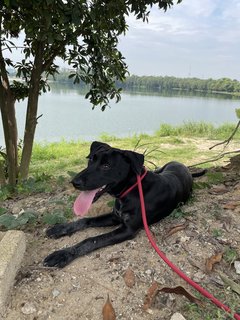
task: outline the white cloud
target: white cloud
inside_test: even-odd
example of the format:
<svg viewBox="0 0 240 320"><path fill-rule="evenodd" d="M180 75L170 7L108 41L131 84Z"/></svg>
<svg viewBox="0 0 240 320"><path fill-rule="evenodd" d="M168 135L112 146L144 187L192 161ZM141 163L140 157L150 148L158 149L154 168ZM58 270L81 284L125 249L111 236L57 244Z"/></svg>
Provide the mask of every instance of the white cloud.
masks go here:
<svg viewBox="0 0 240 320"><path fill-rule="evenodd" d="M220 1L216 0L202 0L198 1L194 0L183 0L183 1L176 10L180 11L180 12L184 13L185 16L194 17L199 17L203 18L204 17L208 17L215 11L218 6Z"/></svg>
<svg viewBox="0 0 240 320"><path fill-rule="evenodd" d="M134 17L129 17L128 21L129 25L129 30L126 37L121 39L120 47L127 59L130 71L137 74L170 74L180 76L186 76L189 72L185 70L191 69L192 76L218 77L225 76L239 79L240 75L236 67L238 65L240 46L239 40L240 36L240 0L183 0L183 2L174 6L165 13L154 7L151 11L148 24L141 21L136 21Z"/></svg>

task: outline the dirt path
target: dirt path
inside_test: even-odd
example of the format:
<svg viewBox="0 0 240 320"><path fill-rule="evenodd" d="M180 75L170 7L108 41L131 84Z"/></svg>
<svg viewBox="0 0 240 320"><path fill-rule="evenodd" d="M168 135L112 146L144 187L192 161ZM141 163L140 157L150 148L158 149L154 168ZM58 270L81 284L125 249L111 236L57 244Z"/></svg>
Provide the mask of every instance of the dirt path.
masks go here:
<svg viewBox="0 0 240 320"><path fill-rule="evenodd" d="M171 294L159 294L146 312L142 308L146 293L154 280L166 287L183 286L194 294L197 294L174 274L169 269L160 259L150 246L143 230L134 240L103 249L78 259L64 269L50 269L42 267L43 258L54 250L71 245L88 237L105 231L98 229L90 229L76 234L71 237L63 238L58 240L46 239L44 228L40 227L27 235L28 241L28 247L22 267L17 277L15 286L10 297L9 306L4 319L9 320L44 320L48 319L59 320L88 320L97 320L102 319L102 308L109 294L118 319L133 320L169 320L174 312L178 311L188 319L226 319L217 317L217 309L207 302L203 308L198 308L182 296ZM196 189L192 200L174 215L151 227L153 233L162 251L189 276L222 299L226 303L235 306L238 297L229 287L225 285L218 273L220 271L239 284L240 278L231 262L231 254L234 259L240 260L240 182L239 167L230 166L226 169L220 169L223 177L221 184L212 185L208 188ZM40 194L13 201L7 201L6 205L10 211L17 211L21 209L32 208L40 214L47 209L51 211L59 200L63 200L70 195L67 189L49 194ZM205 263L207 258L219 252L224 252L223 258L215 265L212 272L206 274ZM106 197L99 200L91 212L92 215L109 210L106 204L109 199ZM128 287L124 279L124 274L130 268L135 278L135 283L132 287ZM174 232L166 238L168 231L179 225L183 226L182 230ZM207 178L203 177L197 180L199 186L203 186Z"/></svg>

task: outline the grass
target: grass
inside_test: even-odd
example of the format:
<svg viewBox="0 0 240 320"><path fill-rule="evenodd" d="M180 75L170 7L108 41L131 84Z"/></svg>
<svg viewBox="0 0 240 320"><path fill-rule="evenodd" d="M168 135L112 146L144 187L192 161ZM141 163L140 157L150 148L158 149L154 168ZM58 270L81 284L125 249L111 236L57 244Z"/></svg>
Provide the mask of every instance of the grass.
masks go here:
<svg viewBox="0 0 240 320"><path fill-rule="evenodd" d="M214 149L210 151L207 147L201 147L208 139L217 139L221 141L227 139L233 131L236 126L229 124L225 124L216 128L210 124L199 122L201 123L188 122L183 125L174 127L167 124L162 124L159 129L152 135L144 134L134 135L130 137L120 138L104 133L100 136L98 140L108 143L117 148L133 150L145 154L145 165L151 169L155 166L160 166L169 161L176 160L184 163L187 165L194 165L206 160L213 159L219 152ZM64 185L66 178L70 181L70 177L84 168L87 162L86 157L89 152L90 142L76 141L68 141L63 140L56 143L35 143L34 145L30 168L29 180L18 185L18 193L29 194L36 192L51 192L55 185ZM195 185L194 188L206 188L208 184L220 182L222 178L220 173L213 173L208 178L209 182L202 185ZM0 200L8 199L10 192L7 186L0 189ZM206 167L219 164L220 162L210 162L201 166ZM240 139L239 129L234 139Z"/></svg>
<svg viewBox="0 0 240 320"><path fill-rule="evenodd" d="M193 137L191 136L198 137L205 137L209 139L225 139L230 136L234 129L236 125L226 123L222 125L217 127L212 124L204 122L186 122L185 124L177 126L174 127L168 124L162 124L159 129L156 133L159 137L174 136ZM235 138L240 138L240 129L236 134Z"/></svg>
<svg viewBox="0 0 240 320"><path fill-rule="evenodd" d="M205 302L204 308L200 307L195 304L189 303L184 305L182 309L182 314L186 313L187 315L187 319L202 320L228 320L235 319L233 315L232 314L228 314L224 311L217 308L217 307L210 303L206 303L206 299ZM225 289L219 290L218 288L218 293L214 295L221 301L225 301L224 300L228 295L229 297L229 292ZM238 297L235 293L233 301L231 305L229 305L230 309L234 311L239 313L237 306ZM201 299L202 298L199 294L199 298ZM198 294L195 295L198 296Z"/></svg>
<svg viewBox="0 0 240 320"><path fill-rule="evenodd" d="M146 153L146 164L151 167L150 162L154 163L158 166L166 162L174 159L185 163L189 166L199 162L200 159L207 159L215 156L218 151L200 150L196 142L191 138L202 139L214 139L223 140L229 137L235 127L234 125L226 124L215 128L213 125L201 122L197 123L192 122L188 122L183 125L175 127L167 124L162 124L159 129L152 135L142 134L124 138L120 138L104 133L98 139L119 148L134 150L138 152ZM30 170L30 175L38 176L44 173L47 175L66 175L68 170L76 172L82 169L86 163L86 156L88 155L90 143L81 141L72 141L68 142L64 140L60 142L54 143L35 143L34 146ZM240 139L240 132L237 132L235 139Z"/></svg>

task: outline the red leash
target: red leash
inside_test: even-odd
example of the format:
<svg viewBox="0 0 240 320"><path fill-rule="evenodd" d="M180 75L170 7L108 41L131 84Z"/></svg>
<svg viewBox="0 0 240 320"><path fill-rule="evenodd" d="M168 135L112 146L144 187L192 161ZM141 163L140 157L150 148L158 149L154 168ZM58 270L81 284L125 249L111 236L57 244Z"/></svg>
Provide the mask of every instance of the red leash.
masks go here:
<svg viewBox="0 0 240 320"><path fill-rule="evenodd" d="M130 187L119 195L119 197L120 199L127 195L130 191L132 191L138 184L138 179L137 182ZM142 175L140 176L138 177L140 177L140 181L142 181L144 177L145 177L147 173L147 170L144 166L144 171Z"/></svg>
<svg viewBox="0 0 240 320"><path fill-rule="evenodd" d="M222 303L210 293L188 277L169 260L160 250L153 239L153 238L149 229L146 217L146 213L144 199L141 181L141 177L137 174L137 182L139 193L141 206L143 223L147 236L151 244L155 250L158 254L172 270L176 273L189 284L212 302L218 307L223 310L231 314L232 312L230 308ZM240 320L240 315L236 313L234 313L234 318L238 320Z"/></svg>

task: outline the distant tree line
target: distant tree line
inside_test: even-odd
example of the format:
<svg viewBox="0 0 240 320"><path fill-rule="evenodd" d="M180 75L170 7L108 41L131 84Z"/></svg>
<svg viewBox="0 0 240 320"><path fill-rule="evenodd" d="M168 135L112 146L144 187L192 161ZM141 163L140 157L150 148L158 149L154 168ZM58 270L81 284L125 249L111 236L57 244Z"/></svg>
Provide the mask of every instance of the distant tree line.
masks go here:
<svg viewBox="0 0 240 320"><path fill-rule="evenodd" d="M184 78L180 78L169 76L140 76L132 75L128 77L124 82L118 84L124 89L128 90L139 89L143 89L151 91L172 90L198 91L213 92L219 92L240 93L240 82L236 80L232 80L228 78L223 78L215 80L213 79Z"/></svg>
<svg viewBox="0 0 240 320"><path fill-rule="evenodd" d="M143 76L131 75L123 82L117 82L118 86L126 90L147 90L151 91L172 90L196 91L211 92L219 92L240 93L240 81L234 80L227 78L214 79L184 78L179 78L171 76ZM56 81L71 81L71 79L68 79L69 71L65 70L60 72L55 78Z"/></svg>
<svg viewBox="0 0 240 320"><path fill-rule="evenodd" d="M234 80L227 78L214 79L184 78L179 78L171 76L143 76L131 75L126 78L124 82L117 81L117 86L122 88L125 90L136 90L157 91L161 91L182 90L191 92L195 91L208 92L220 92L235 93L240 94L240 82L234 78ZM58 82L62 82L73 83L72 77L69 78L71 71L67 69L63 69L51 79ZM80 87L87 87L87 85L80 81Z"/></svg>

